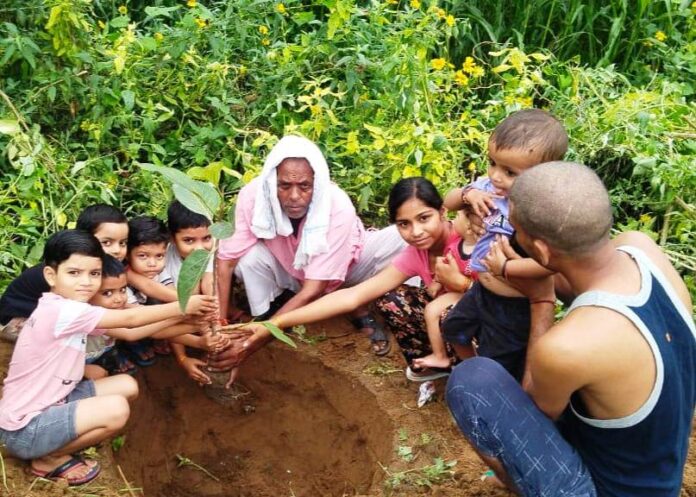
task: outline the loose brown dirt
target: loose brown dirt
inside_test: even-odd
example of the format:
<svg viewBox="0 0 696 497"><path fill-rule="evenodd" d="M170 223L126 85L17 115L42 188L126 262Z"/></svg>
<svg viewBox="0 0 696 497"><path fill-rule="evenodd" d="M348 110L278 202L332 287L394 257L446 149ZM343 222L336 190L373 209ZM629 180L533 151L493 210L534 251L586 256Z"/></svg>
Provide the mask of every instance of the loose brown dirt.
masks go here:
<svg viewBox="0 0 696 497"><path fill-rule="evenodd" d="M301 343L296 352L277 342L259 353L243 368L236 402L227 408L214 403L168 357L139 374L140 398L134 403L123 446L115 455L110 444L104 443L97 452L105 471L91 484L75 490L29 477L24 472L25 464L4 454L4 481L0 481L0 495L10 497L72 495L76 496L221 497L418 496L422 495L500 497L512 495L479 480L485 468L459 434L442 400L443 381L438 382L438 399L418 410L416 403L418 385L407 382L403 374L404 363L395 348L388 358L377 360L369 351L368 341L354 332L345 321L338 318L308 329L308 339L326 338L315 344ZM696 497L696 450L691 449L681 497ZM12 349L4 343L0 345L0 373L4 378ZM437 471L437 458L447 463L456 462L449 470Z"/></svg>

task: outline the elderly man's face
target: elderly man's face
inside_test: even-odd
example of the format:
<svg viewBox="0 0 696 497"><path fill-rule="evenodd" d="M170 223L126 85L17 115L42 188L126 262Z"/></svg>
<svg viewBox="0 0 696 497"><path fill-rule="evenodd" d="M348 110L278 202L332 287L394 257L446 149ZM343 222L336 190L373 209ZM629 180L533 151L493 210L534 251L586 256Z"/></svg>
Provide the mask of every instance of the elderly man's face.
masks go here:
<svg viewBox="0 0 696 497"><path fill-rule="evenodd" d="M290 219L301 219L306 215L313 193L314 172L306 159L300 158L286 158L277 168L277 193L280 205Z"/></svg>

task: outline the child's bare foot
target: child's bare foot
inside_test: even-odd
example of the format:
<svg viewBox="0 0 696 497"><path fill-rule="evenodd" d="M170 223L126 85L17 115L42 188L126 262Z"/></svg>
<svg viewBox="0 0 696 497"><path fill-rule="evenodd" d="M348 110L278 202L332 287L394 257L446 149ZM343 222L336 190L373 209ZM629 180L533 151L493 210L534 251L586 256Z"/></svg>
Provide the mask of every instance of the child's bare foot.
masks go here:
<svg viewBox="0 0 696 497"><path fill-rule="evenodd" d="M418 358L413 360L413 366L419 368L447 368L451 366L450 360L447 356L441 357L437 356L433 353L422 358Z"/></svg>

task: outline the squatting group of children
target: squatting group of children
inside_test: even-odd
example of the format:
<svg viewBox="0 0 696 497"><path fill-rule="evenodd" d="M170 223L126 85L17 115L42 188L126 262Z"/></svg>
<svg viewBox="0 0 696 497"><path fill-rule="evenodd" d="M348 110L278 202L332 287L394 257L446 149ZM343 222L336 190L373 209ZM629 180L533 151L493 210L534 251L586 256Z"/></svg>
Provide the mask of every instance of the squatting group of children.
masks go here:
<svg viewBox="0 0 696 497"><path fill-rule="evenodd" d="M29 269L10 284L0 303L0 321L7 335L19 333L0 404L0 444L17 457L30 460L33 474L47 478L66 478L70 484L84 484L99 473L99 463L71 455L117 432L128 419L128 401L137 395L137 383L126 374L152 363L156 352L167 353L168 342L142 340L147 337L168 338L178 361L191 377L202 383L208 379L200 369L204 362L186 355L185 345L215 352L226 345L224 339L206 334L208 322L217 318L217 304L210 296L212 288L211 267L201 283L199 294L191 299L185 316L179 310L175 288L183 260L196 248L212 249L207 220L174 201L168 210L168 229L154 217L139 217L128 221L117 209L103 205L88 207L77 220L76 229L59 232L46 242L43 264ZM433 353L408 365L416 369L450 367L447 340L461 360L477 352L496 359L521 380L530 321L529 306L508 278L544 276L548 271L528 258L509 257L507 238L515 246L507 198L515 176L540 163L563 159L569 141L561 124L545 111L521 111L505 119L494 131L489 142L490 163L487 177L446 194L445 208L458 213L452 224L457 234L449 243L444 257L458 268L467 283L454 289L436 280L427 288L433 299L425 309L425 321ZM481 217L484 231L477 239L466 213Z"/></svg>
<svg viewBox="0 0 696 497"><path fill-rule="evenodd" d="M212 296L212 262L183 315L180 310L175 288L183 260L195 249L211 250L212 242L208 229L209 221L175 201L168 208L168 227L153 217L143 216L128 220L119 210L107 205L94 205L86 208L77 219L76 229L57 232L46 242L43 263L26 270L9 285L0 302L4 338L16 342L0 405L0 443L12 454L31 461L31 473L48 479L65 478L72 485L84 484L98 475L100 468L96 461L88 461L72 454L109 436L123 426L128 417L128 403L137 393L137 383L124 373L134 374L139 366L153 364L156 350L169 355L168 338L178 362L195 381L204 382L208 379L199 368L203 361L186 355L185 345L214 353L227 345L224 336L209 333L210 322L217 319L217 301Z"/></svg>

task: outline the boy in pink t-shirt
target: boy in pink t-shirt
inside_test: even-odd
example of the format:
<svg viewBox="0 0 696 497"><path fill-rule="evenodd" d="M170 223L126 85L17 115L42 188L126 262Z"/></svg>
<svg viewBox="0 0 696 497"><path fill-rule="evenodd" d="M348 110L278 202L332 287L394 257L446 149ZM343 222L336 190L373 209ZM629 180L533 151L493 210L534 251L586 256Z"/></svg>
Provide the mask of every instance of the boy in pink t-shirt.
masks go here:
<svg viewBox="0 0 696 497"><path fill-rule="evenodd" d="M129 416L129 401L138 396L137 382L127 375L118 375L93 381L83 379L87 336L107 333L116 338L136 338L137 331L120 329L145 325L181 315L178 303L115 311L93 306L87 303L100 288L104 252L98 240L91 234L77 230L65 230L54 235L47 241L44 252L45 267L43 273L51 291L43 295L20 335L15 347L0 401L0 442L11 454L24 459L31 459L31 470L34 475L49 479L66 479L69 485L80 485L92 480L99 474L100 466L95 460L84 460L71 454L111 436L123 427ZM213 319L217 313L216 299L194 295L187 306L188 313L209 313ZM138 331L143 337L154 332L145 328Z"/></svg>

